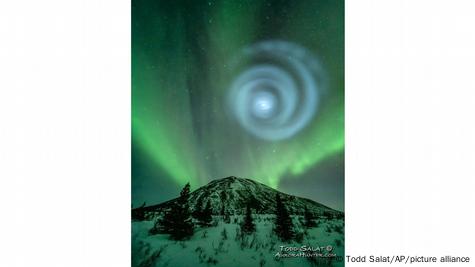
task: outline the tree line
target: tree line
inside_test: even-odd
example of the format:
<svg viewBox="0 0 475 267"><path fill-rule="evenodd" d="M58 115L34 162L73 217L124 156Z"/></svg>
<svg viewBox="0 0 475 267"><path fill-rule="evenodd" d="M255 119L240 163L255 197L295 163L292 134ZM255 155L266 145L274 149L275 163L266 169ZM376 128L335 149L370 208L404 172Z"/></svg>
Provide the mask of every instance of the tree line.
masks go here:
<svg viewBox="0 0 475 267"><path fill-rule="evenodd" d="M192 213L189 206L190 186L188 182L181 191L179 197L164 214L162 218L157 219L149 233L153 235L158 233L169 234L171 240L184 240L189 238L193 235L195 226L194 227L193 218L196 220L198 225L202 227L208 227L212 225L212 209L210 199L203 206L203 198L198 198L195 209ZM273 232L283 241L289 241L295 238L296 236L292 219L280 194L276 194L276 204L275 208L276 214ZM252 202L248 201L243 222L241 224L241 231L247 235L256 231L256 226L252 214ZM308 228L316 226L314 214L305 207L304 214L304 221L303 225ZM224 204L221 210L221 214L226 222L230 223L230 214L224 210Z"/></svg>

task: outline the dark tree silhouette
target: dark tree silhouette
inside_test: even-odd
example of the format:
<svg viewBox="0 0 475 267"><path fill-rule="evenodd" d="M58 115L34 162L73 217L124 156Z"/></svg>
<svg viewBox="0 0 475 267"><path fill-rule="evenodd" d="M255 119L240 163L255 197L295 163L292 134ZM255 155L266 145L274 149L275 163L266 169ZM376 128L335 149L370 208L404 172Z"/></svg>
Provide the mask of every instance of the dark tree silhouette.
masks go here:
<svg viewBox="0 0 475 267"><path fill-rule="evenodd" d="M226 223L230 223L231 221L231 217L229 212L227 211L224 212L223 221Z"/></svg>
<svg viewBox="0 0 475 267"><path fill-rule="evenodd" d="M227 197L226 191L222 190L220 195L222 207L221 205L221 215L224 215L225 209L225 204L227 200L228 196Z"/></svg>
<svg viewBox="0 0 475 267"><path fill-rule="evenodd" d="M242 224L241 228L243 233L247 233L248 234L254 232L256 229L256 227L253 221L252 214L251 205L249 202L246 207L246 213L243 224Z"/></svg>
<svg viewBox="0 0 475 267"><path fill-rule="evenodd" d="M188 238L193 235L194 228L192 222L191 215L188 202L190 191L190 186L188 182L182 190L178 199L166 213L162 219L157 221L154 227L150 231L151 234L161 232L170 234L170 238L174 240L183 240Z"/></svg>
<svg viewBox="0 0 475 267"><path fill-rule="evenodd" d="M211 225L212 219L212 211L211 204L210 200L208 200L204 208L200 213L197 219L199 224L204 227L208 227Z"/></svg>
<svg viewBox="0 0 475 267"><path fill-rule="evenodd" d="M228 197L225 191L221 191L221 207L220 214L222 217L224 222L226 223L230 223L231 220L229 212L226 209L225 204L227 200Z"/></svg>
<svg viewBox="0 0 475 267"><path fill-rule="evenodd" d="M315 221L315 217L313 213L309 211L308 207L306 206L305 205L304 216L304 226L307 228L315 227L316 225Z"/></svg>
<svg viewBox="0 0 475 267"><path fill-rule="evenodd" d="M295 236L295 232L294 232L292 220L279 194L276 194L276 213L275 226L274 230L278 237L283 241L288 241L292 240Z"/></svg>
<svg viewBox="0 0 475 267"><path fill-rule="evenodd" d="M329 220L333 219L333 215L332 213L328 211L324 211L323 214L323 216L327 218Z"/></svg>
<svg viewBox="0 0 475 267"><path fill-rule="evenodd" d="M145 210L146 202L144 202L140 207L133 209L132 210L132 220L137 221L142 221L146 219L146 215Z"/></svg>
<svg viewBox="0 0 475 267"><path fill-rule="evenodd" d="M225 207L224 203L222 203L220 213L221 216L224 216L225 214Z"/></svg>
<svg viewBox="0 0 475 267"><path fill-rule="evenodd" d="M203 197L198 197L196 203L195 208L192 214L192 215L195 219L199 219L202 213L203 205Z"/></svg>

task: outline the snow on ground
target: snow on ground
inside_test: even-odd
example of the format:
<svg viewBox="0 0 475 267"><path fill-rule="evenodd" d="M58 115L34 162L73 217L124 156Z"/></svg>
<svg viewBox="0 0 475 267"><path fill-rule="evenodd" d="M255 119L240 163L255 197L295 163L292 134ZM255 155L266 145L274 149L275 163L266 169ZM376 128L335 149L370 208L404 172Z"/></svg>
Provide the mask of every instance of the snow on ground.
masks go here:
<svg viewBox="0 0 475 267"><path fill-rule="evenodd" d="M177 241L169 240L167 235L149 235L148 231L153 225L153 221L132 222L132 267L152 267L159 266L182 267L219 266L228 267L266 266L270 267L275 266L344 266L343 262L334 261L330 263L326 261L316 264L307 258L303 257L297 258L276 258L275 256L280 250L280 245L299 247L304 246L316 248L331 246L333 249L330 253L343 257L344 253L344 221L340 219L318 219L316 227L308 229L306 234L303 233L301 242L294 241L286 244L279 240L272 230L274 225L274 215L253 215L256 226L256 233L249 235L241 234L239 224L243 216L231 216L231 223L224 223L220 216L214 216L216 226L205 228L197 227L191 239L184 241ZM304 229L301 226L302 216L292 216L296 232L304 233ZM327 250L323 249L317 253L328 254Z"/></svg>

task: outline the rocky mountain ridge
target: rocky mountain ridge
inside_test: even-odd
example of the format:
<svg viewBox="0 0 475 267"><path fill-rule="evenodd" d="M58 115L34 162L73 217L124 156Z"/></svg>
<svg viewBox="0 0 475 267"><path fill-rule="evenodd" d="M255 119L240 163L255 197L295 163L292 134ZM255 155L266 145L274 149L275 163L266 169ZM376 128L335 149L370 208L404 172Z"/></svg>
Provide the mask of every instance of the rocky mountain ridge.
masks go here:
<svg viewBox="0 0 475 267"><path fill-rule="evenodd" d="M342 212L334 210L328 207L309 199L299 197L283 193L263 184L250 179L231 176L225 178L214 180L190 193L189 204L191 211L197 210L199 206L203 207L210 200L213 215L222 215L225 213L232 215L236 215L243 214L248 203L252 206L253 213L260 214L274 214L276 205L275 200L276 194L279 194L290 214L303 214L305 207L311 212L317 215L336 216L343 216ZM168 209L177 200L176 198L156 205L135 208L132 212L160 213Z"/></svg>

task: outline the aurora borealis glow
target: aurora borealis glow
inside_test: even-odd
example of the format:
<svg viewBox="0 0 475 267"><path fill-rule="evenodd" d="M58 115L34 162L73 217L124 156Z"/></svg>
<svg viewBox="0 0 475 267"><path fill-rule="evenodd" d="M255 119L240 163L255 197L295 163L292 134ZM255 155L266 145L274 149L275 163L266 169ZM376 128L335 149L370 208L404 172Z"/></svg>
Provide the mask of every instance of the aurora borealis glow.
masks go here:
<svg viewBox="0 0 475 267"><path fill-rule="evenodd" d="M303 187L320 186L317 177L309 184L306 178L324 168L334 182L323 186L341 194L340 201L325 201L325 196L313 196L307 192L305 196L339 209L343 208L343 172L334 170L343 168L344 138L344 36L343 1L150 1L134 0L132 5L132 199L135 205L166 200L188 181L194 189L212 180L228 176L248 177L278 189L293 181L301 181ZM272 72L276 78L261 74L272 69L259 69L258 85L251 94L239 96L240 89L233 89L233 83L245 74L246 69L236 67L235 61L244 60L243 50L273 40L294 45L290 50L296 51L295 47L312 54L319 66L318 72L309 74L310 80L315 79L314 96L297 92L294 104L285 102L292 99L293 91L279 91L278 87L285 87L286 77L277 71ZM296 80L295 87L305 87L305 79L299 79L294 71L289 77ZM269 60L260 65L269 66ZM252 63L255 59L244 59Z"/></svg>

